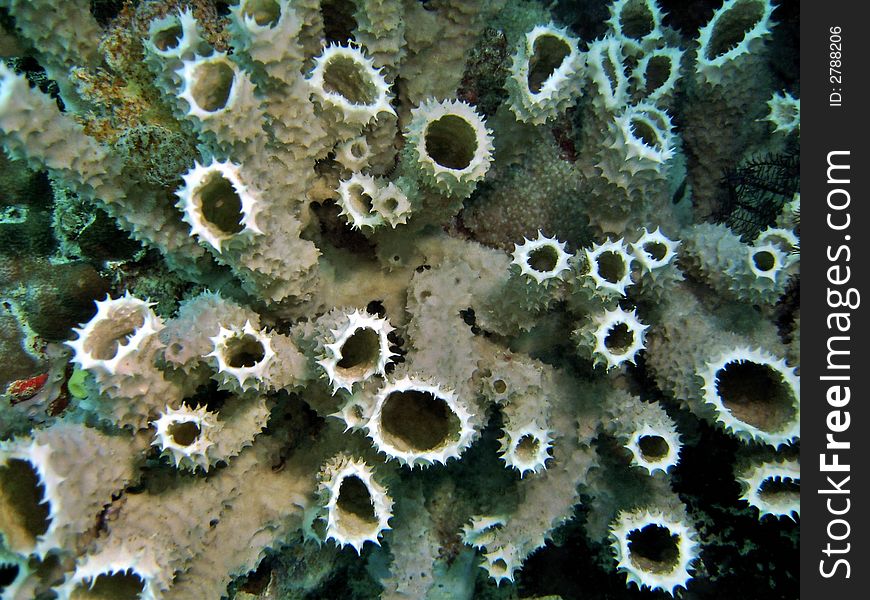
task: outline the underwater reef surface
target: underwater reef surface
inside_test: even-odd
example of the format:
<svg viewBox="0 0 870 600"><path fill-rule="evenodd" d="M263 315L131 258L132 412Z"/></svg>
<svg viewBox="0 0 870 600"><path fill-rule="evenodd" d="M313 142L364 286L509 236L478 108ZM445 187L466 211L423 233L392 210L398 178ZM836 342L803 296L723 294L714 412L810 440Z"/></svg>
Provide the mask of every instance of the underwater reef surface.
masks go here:
<svg viewBox="0 0 870 600"><path fill-rule="evenodd" d="M400 0L0 0L0 345L0 599L398 599L793 598L798 596L800 260L798 2L760 0L662 1Z"/></svg>

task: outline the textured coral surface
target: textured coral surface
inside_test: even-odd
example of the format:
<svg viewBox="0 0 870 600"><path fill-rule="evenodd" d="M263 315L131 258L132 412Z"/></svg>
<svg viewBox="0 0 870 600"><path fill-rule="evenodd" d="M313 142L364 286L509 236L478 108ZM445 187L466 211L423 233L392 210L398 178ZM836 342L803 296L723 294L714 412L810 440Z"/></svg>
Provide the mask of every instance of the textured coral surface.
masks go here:
<svg viewBox="0 0 870 600"><path fill-rule="evenodd" d="M799 83L794 56L798 3L744 0L680 3L663 0L231 0L0 0L0 310L0 599L163 600L628 598L650 596L794 598L798 588L800 377Z"/></svg>

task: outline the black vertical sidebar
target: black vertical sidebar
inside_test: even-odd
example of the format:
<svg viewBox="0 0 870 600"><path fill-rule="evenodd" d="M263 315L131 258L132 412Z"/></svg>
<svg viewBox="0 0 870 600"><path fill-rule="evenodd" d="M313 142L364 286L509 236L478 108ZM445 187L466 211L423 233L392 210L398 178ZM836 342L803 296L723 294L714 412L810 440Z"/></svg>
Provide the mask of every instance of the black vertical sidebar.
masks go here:
<svg viewBox="0 0 870 600"><path fill-rule="evenodd" d="M867 3L844 0L821 1L801 0L801 12L801 278L801 598L846 600L866 598L870 538L868 528L868 488L870 484L870 356L866 314L870 306L867 282L870 277L870 218L867 206L870 175L868 156L870 105L867 81L870 77Z"/></svg>

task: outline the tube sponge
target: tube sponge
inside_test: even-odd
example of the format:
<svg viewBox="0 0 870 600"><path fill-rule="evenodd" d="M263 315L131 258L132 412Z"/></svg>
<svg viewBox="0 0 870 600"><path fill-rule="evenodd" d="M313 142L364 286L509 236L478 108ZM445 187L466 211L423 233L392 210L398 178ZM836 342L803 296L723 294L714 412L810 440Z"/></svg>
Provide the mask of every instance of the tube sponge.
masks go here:
<svg viewBox="0 0 870 600"><path fill-rule="evenodd" d="M298 73L302 60L302 52L296 43L302 24L289 0L242 0L237 4L230 7L230 30L233 35L234 49L249 59L252 72L266 75L282 83L291 84ZM272 82L262 81L266 85Z"/></svg>
<svg viewBox="0 0 870 600"><path fill-rule="evenodd" d="M587 74L592 84L593 94L592 94L595 111L599 117L616 112L625 106L628 100L628 79L625 72L623 44L614 36L607 36L589 44L587 55Z"/></svg>
<svg viewBox="0 0 870 600"><path fill-rule="evenodd" d="M126 487L136 475L136 454L142 449L138 443L132 443L128 437L108 436L85 426L59 421L49 428L35 431L32 437L0 442L0 536L9 550L22 556L35 555L43 559L49 552L73 552L81 549L82 535L94 526L93 520L112 499L112 495Z"/></svg>
<svg viewBox="0 0 870 600"><path fill-rule="evenodd" d="M766 118L774 127L774 132L782 132L785 134L789 134L800 129L800 100L795 98L786 92L781 93L775 92L767 103L770 112Z"/></svg>
<svg viewBox="0 0 870 600"><path fill-rule="evenodd" d="M65 343L74 351L72 361L92 375L99 392L79 401L79 407L121 427L148 428L148 422L165 404L180 401L183 393L182 387L166 379L156 365L157 356L164 349L158 334L164 326L162 320L152 311L150 303L127 294L115 300L108 296L105 300L97 302L97 314L87 323L73 329L79 338Z"/></svg>
<svg viewBox="0 0 870 600"><path fill-rule="evenodd" d="M640 589L661 590L674 596L678 587L685 587L691 578L692 565L698 558L700 548L697 539L697 534L686 515L670 515L656 509L639 509L621 512L611 527L612 546L618 570L627 574L627 582L636 584ZM662 544L667 547L667 552L661 552Z"/></svg>
<svg viewBox="0 0 870 600"><path fill-rule="evenodd" d="M149 25L147 37L142 41L145 51L145 61L162 81L162 85L170 89L181 84L181 79L177 71L182 68L184 60L192 60L198 52L205 53L204 41L199 31L195 17L188 7L174 13L153 19Z"/></svg>
<svg viewBox="0 0 870 600"><path fill-rule="evenodd" d="M503 436L500 440L500 455L506 465L517 470L522 478L528 473L536 473L546 468L546 462L551 459L550 452L552 445L552 438L549 431L532 423L515 430L505 427Z"/></svg>
<svg viewBox="0 0 870 600"><path fill-rule="evenodd" d="M774 8L770 0L726 0L707 24L700 29L696 66L696 71L703 81L712 85L719 85L725 83L728 77L738 77L741 58L758 52L768 36L773 25L771 18Z"/></svg>
<svg viewBox="0 0 870 600"><path fill-rule="evenodd" d="M392 98L389 87L381 71L374 66L372 59L366 56L357 45L344 46L339 44L331 44L323 48L322 54L315 58L315 64L308 76L308 81L313 98L321 109L325 118L330 121L339 139L348 139L358 134L364 126L376 120L383 113L395 116L395 112L390 103Z"/></svg>
<svg viewBox="0 0 870 600"><path fill-rule="evenodd" d="M534 241L525 238L522 245L514 245L513 259L511 264L517 266L521 275L545 287L557 281L562 281L570 268L569 260L573 257L566 250L566 243L544 236L539 229L538 236Z"/></svg>
<svg viewBox="0 0 870 600"><path fill-rule="evenodd" d="M354 32L354 39L361 43L372 57L375 65L379 67L386 67L389 71L397 66L405 53L404 35L405 25L405 7L400 3L383 2L382 0L354 0L355 7L354 18L357 26Z"/></svg>
<svg viewBox="0 0 870 600"><path fill-rule="evenodd" d="M390 349L388 335L393 329L388 320L357 310L343 313L336 328L329 330L329 335L322 340L324 354L317 362L328 378L334 394L343 389L350 392L355 384L370 380L376 375L385 376L387 363L395 356Z"/></svg>
<svg viewBox="0 0 870 600"><path fill-rule="evenodd" d="M643 273L648 273L653 276L661 273L664 268L675 263L678 248L681 242L677 240L672 240L663 234L658 226L652 233L644 226L642 235L631 245L633 254L640 265Z"/></svg>
<svg viewBox="0 0 870 600"><path fill-rule="evenodd" d="M425 467L435 463L446 463L451 458L457 458L469 447L476 436L476 431L472 425L472 416L465 404L455 393L443 389L437 384L405 376L400 379L387 382L377 393L371 415L366 426L367 433L377 449L404 465Z"/></svg>
<svg viewBox="0 0 870 600"><path fill-rule="evenodd" d="M255 394L247 396L232 396L225 401L219 411L210 413L204 405L193 409L183 404L178 410L167 407L153 423L155 434L151 445L159 447L163 456L169 456L176 467L193 471L200 469L207 472L219 462L227 462L253 443L254 439L266 426L270 413L265 396Z"/></svg>
<svg viewBox="0 0 870 600"><path fill-rule="evenodd" d="M346 170L352 173L358 173L368 168L373 154L366 135L360 135L340 143L335 146L336 161Z"/></svg>
<svg viewBox="0 0 870 600"><path fill-rule="evenodd" d="M47 95L31 88L25 77L15 73L4 64L0 64L0 140L11 158L25 158L30 165L37 169L48 169L52 175L77 192L88 198L99 198L107 202L118 200L124 196L118 185L121 168L121 161L84 132L83 127L68 114L59 112L55 101Z"/></svg>
<svg viewBox="0 0 870 600"><path fill-rule="evenodd" d="M647 335L646 365L661 390L683 404L697 416L711 423L716 423L716 415L712 405L706 403L702 376L711 369L708 364L718 356L740 347L760 347L768 354L776 356L784 353L776 327L765 320L758 318L757 311L751 306L726 301L715 313L700 302L695 293L706 294L704 288L693 287L681 282L676 282L660 304L658 319ZM761 377L760 383L768 382L769 391L776 391L774 372L767 373L763 366L756 371ZM751 409L762 412L784 410L785 401L782 406L772 405L766 409L758 403Z"/></svg>
<svg viewBox="0 0 870 600"><path fill-rule="evenodd" d="M689 228L684 233L684 249L681 256L681 264L686 272L705 282L718 292L749 303L771 305L777 302L785 291L790 273L788 268L792 262L777 245L769 242L758 245L746 244L724 224L715 225L703 223Z"/></svg>
<svg viewBox="0 0 870 600"><path fill-rule="evenodd" d="M179 409L173 409L168 406L153 423L156 435L151 445L158 446L163 456L170 456L175 466L179 468L185 468L195 471L198 467L207 471L211 465L207 453L209 449L214 443L213 439L217 428L216 414L207 411L204 405L194 409L184 406Z"/></svg>
<svg viewBox="0 0 870 600"><path fill-rule="evenodd" d="M595 295L606 299L625 296L626 288L633 284L631 276L633 257L629 252L623 238L615 240L609 240L601 244L593 243L592 247L584 250L583 261L578 280L581 287Z"/></svg>
<svg viewBox="0 0 870 600"><path fill-rule="evenodd" d="M364 233L370 233L387 222L393 228L406 222L411 212L411 205L405 193L392 182L384 182L369 175L356 172L347 179L341 181L338 188L339 198L337 202L341 209L341 215L345 216L351 229L360 230Z"/></svg>
<svg viewBox="0 0 870 600"><path fill-rule="evenodd" d="M256 219L262 205L259 192L243 181L241 165L226 161L222 162L213 160L203 166L195 161L193 168L183 175L184 186L175 192L179 199L176 206L184 213L183 220L190 225L191 233L220 254L226 245L244 242L254 235L263 235L262 230L257 226Z"/></svg>
<svg viewBox="0 0 870 600"><path fill-rule="evenodd" d="M243 326L226 328L220 325L217 335L211 338L213 349L207 356L213 359L217 370L216 377L220 384L231 390L263 389L267 387L267 371L275 356L271 341L271 335L263 330L256 329L248 319Z"/></svg>
<svg viewBox="0 0 870 600"><path fill-rule="evenodd" d="M679 462L679 456L682 445L675 423L660 404L653 402L645 402L633 395L623 392L617 391L608 395L607 401L610 405L608 412L608 420L603 424L631 454L631 466L642 468L651 476L660 471L664 475Z"/></svg>
<svg viewBox="0 0 870 600"><path fill-rule="evenodd" d="M662 27L662 12L655 0L615 0L610 6L610 16L607 22L608 29L614 37L621 41L623 47L629 55L636 56L655 48L663 36Z"/></svg>
<svg viewBox="0 0 870 600"><path fill-rule="evenodd" d="M185 379L198 379L193 375L204 370L207 354L213 350L211 339L215 323L221 323L228 327L233 326L242 327L247 319L259 324L256 313L244 308L232 301L224 298L219 293L205 292L181 302L176 317L168 321L160 333L160 338L165 347L162 359L164 364L171 369L182 372Z"/></svg>
<svg viewBox="0 0 870 600"><path fill-rule="evenodd" d="M59 586L54 590L59 600L82 600L97 599L106 597L115 598L129 597L138 600L160 600L164 597L159 583L161 575L158 566L144 555L130 552L123 548L110 553L91 555L87 555L72 574Z"/></svg>
<svg viewBox="0 0 870 600"><path fill-rule="evenodd" d="M651 475L658 471L666 472L678 463L681 445L679 437L672 422L663 421L654 424L645 423L636 429L626 444L626 448L632 453L632 466L642 467Z"/></svg>
<svg viewBox="0 0 870 600"><path fill-rule="evenodd" d="M596 366L603 365L608 371L625 363L635 363L638 354L645 348L644 341L645 333L649 326L639 322L634 308L629 312L618 306L612 310L607 310L591 315L586 323L574 333L578 341L580 351L590 357Z"/></svg>
<svg viewBox="0 0 870 600"><path fill-rule="evenodd" d="M427 100L411 112L411 120L406 131L406 143L409 154L408 162L425 184L449 196L467 197L486 174L492 161L492 133L486 126L484 119L467 103L455 100L442 102Z"/></svg>
<svg viewBox="0 0 870 600"><path fill-rule="evenodd" d="M109 295L105 300L97 302L97 313L90 321L79 328L72 328L79 338L67 343L74 352L73 360L80 368L91 372L100 379L117 376L134 375L141 369L148 366L151 355L145 351L157 334L163 327L163 321L150 309L154 304L134 297L127 291L124 296L113 300Z"/></svg>
<svg viewBox="0 0 870 600"><path fill-rule="evenodd" d="M681 63L684 53L679 48L667 46L644 54L631 74L631 80L634 91L633 95L636 100L653 104L664 109L670 107L677 90L677 83L680 78Z"/></svg>
<svg viewBox="0 0 870 600"><path fill-rule="evenodd" d="M334 540L338 546L352 546L359 555L366 541L380 545L380 538L384 531L390 529L389 521L392 516L392 500L385 487L376 481L372 468L362 460L340 454L330 459L321 469L319 491L323 507L326 511L326 538Z"/></svg>
<svg viewBox="0 0 870 600"><path fill-rule="evenodd" d="M702 371L704 400L715 412L716 420L725 430L741 439L755 441L778 447L798 440L800 433L800 379L784 360L761 350L755 350L745 347L736 347L720 353L706 363L706 368Z"/></svg>
<svg viewBox="0 0 870 600"><path fill-rule="evenodd" d="M512 58L511 70L506 85L509 95L508 104L518 120L534 124L541 124L562 114L571 106L581 90L575 81L582 75L585 59L578 46L578 39L570 35L565 28L558 28L552 23L545 25L538 25L525 34Z"/></svg>
<svg viewBox="0 0 870 600"><path fill-rule="evenodd" d="M667 114L648 102L628 107L619 114L611 125L608 150L602 154L602 159L598 166L609 181L626 189L637 186L631 182L630 178L643 171L652 171L663 178L664 174L663 165L675 155L675 141L672 122Z"/></svg>
<svg viewBox="0 0 870 600"><path fill-rule="evenodd" d="M495 581L497 586L500 586L502 582L514 582L514 575L522 568L523 560L518 549L512 544L506 544L483 553L484 560L480 567L485 569L491 578Z"/></svg>
<svg viewBox="0 0 870 600"><path fill-rule="evenodd" d="M231 147L235 143L252 139L262 132L261 126L263 114L260 108L260 101L255 98L255 87L248 74L241 69L225 52L214 52L209 57L196 55L193 59L185 60L177 71L182 83L177 97L188 105L184 116L203 134L212 139L221 147Z"/></svg>
<svg viewBox="0 0 870 600"><path fill-rule="evenodd" d="M800 466L798 460L779 460L761 461L760 463L750 465L738 473L736 477L742 488L741 500L746 502L758 511L760 520L769 515L776 517L787 517L793 520L800 515Z"/></svg>
<svg viewBox="0 0 870 600"><path fill-rule="evenodd" d="M631 289L633 294L658 304L666 298L674 284L684 279L683 275L677 265L678 253L681 241L672 239L664 235L658 227L652 233L644 226L641 234L636 241L631 244L632 252L640 267L640 274L636 287Z"/></svg>

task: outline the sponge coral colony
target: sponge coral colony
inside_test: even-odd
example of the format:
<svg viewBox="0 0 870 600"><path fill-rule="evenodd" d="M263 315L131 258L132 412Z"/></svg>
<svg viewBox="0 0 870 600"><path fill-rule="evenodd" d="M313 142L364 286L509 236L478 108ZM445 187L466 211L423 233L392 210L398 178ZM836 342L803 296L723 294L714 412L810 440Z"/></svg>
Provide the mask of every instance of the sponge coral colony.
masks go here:
<svg viewBox="0 0 870 600"><path fill-rule="evenodd" d="M720 127L766 127L752 143L768 152L799 133L799 102L786 92L766 87L765 41L774 25L770 0L726 0L692 41L666 26L656 0L615 0L602 39L581 40L533 2L348 0L354 41L328 42L329 8L318 0L241 0L220 20L197 3L146 2L131 10L122 26L102 32L83 1L3 0L16 26L58 88L65 110L7 66L0 67L0 138L9 154L49 173L52 181L103 208L141 244L159 250L172 270L210 290L188 296L174 314L158 314L151 300L124 289L97 302L96 314L70 336L73 402L60 417L37 413L22 403L0 405L0 559L14 575L2 598L31 598L52 589L59 598L219 598L272 551L295 559L299 575L274 576L264 592L230 590L245 598L313 587L325 576L331 544L364 554L385 598L470 598L478 563L496 584L514 583L529 556L545 545L583 502L586 535L604 567L624 573L627 584L671 594L709 572L697 510L673 491L671 478L698 427L715 426L740 443L734 475L751 510L766 520L799 515L794 445L799 439L798 331L782 339L774 323L774 308L798 273L797 199L785 205L781 219L749 241L709 221L717 175L738 150ZM467 60L487 25L500 29L512 52L499 105L486 115L469 101ZM118 141L134 129L195 140L196 151L168 177L158 177L160 156L118 152ZM580 124L569 161L551 132L565 129L569 110ZM117 97L89 82L109 69L131 78ZM105 110L112 100L128 108L123 115Z"/></svg>

